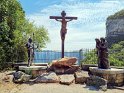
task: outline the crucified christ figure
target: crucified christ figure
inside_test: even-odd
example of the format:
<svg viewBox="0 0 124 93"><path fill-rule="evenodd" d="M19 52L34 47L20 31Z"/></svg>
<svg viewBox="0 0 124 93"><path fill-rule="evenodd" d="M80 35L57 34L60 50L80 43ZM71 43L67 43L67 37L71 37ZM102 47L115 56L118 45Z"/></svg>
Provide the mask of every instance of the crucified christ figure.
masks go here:
<svg viewBox="0 0 124 93"><path fill-rule="evenodd" d="M64 40L65 38L65 36L67 32L67 27L66 29L67 25L67 22L72 21L74 19L65 20L64 18L61 20L56 19L54 20L58 21L62 23L61 27L60 36L61 34L61 39Z"/></svg>

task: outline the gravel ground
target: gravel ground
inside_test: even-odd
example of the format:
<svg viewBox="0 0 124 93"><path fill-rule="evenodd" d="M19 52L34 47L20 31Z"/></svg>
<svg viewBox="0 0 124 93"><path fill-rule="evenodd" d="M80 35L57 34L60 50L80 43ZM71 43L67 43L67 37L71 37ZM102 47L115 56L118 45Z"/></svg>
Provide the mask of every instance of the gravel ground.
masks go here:
<svg viewBox="0 0 124 93"><path fill-rule="evenodd" d="M124 93L124 90L118 89L109 89L106 91L105 92L97 89L93 87L88 87L84 85L76 84L72 84L68 86L69 85L64 85L53 83L46 84L44 83L40 84L42 83L34 84L33 83L31 84L32 83L26 84L19 84L21 85L10 83L12 84L8 83L7 84L1 85L0 88L0 93Z"/></svg>
<svg viewBox="0 0 124 93"><path fill-rule="evenodd" d="M78 84L74 84L74 83L68 86L69 85L63 85L55 83L47 83L49 84L44 83L40 83L36 84L35 82L35 84L31 82L29 83L18 84L14 84L14 83L10 81L11 82L5 82L1 80L0 83L0 93L124 93L124 87L121 87L117 89L109 89L106 91L105 92L97 89L93 87L88 87L85 85ZM0 73L0 78L4 76L4 74L2 73ZM12 80L11 78L10 80Z"/></svg>

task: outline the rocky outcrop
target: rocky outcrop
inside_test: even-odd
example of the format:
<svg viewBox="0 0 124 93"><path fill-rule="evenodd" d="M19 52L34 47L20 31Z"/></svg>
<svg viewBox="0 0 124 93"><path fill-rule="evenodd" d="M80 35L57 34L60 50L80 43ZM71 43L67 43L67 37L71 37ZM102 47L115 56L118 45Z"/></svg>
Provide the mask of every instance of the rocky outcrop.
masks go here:
<svg viewBox="0 0 124 93"><path fill-rule="evenodd" d="M121 11L120 11L116 13L115 14L108 17L106 23L106 38L108 42L108 46L110 47L113 43L116 43L120 41L124 40L124 10L123 10Z"/></svg>
<svg viewBox="0 0 124 93"><path fill-rule="evenodd" d="M47 73L45 73L37 77L34 81L34 82L39 83L58 83L59 81L59 77L55 74L57 73L51 72Z"/></svg>

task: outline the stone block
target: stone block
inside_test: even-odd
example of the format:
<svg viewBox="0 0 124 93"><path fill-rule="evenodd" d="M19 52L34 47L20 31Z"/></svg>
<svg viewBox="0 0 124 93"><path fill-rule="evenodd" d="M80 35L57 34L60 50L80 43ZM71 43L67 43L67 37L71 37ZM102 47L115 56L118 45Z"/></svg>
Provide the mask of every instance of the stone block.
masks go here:
<svg viewBox="0 0 124 93"><path fill-rule="evenodd" d="M51 72L47 73L45 73L37 77L34 81L34 82L39 83L58 83L59 81L59 77L55 74L57 73Z"/></svg>
<svg viewBox="0 0 124 93"><path fill-rule="evenodd" d="M124 74L116 74L116 78L119 79L124 79Z"/></svg>
<svg viewBox="0 0 124 93"><path fill-rule="evenodd" d="M116 78L115 83L119 83L124 81L123 77L122 79L117 79Z"/></svg>
<svg viewBox="0 0 124 93"><path fill-rule="evenodd" d="M64 74L66 75L62 75L58 76L60 77L60 83L63 84L69 85L73 83L75 79L74 76L75 75Z"/></svg>
<svg viewBox="0 0 124 93"><path fill-rule="evenodd" d="M103 74L102 77L103 78L107 80L108 80L108 74Z"/></svg>
<svg viewBox="0 0 124 93"><path fill-rule="evenodd" d="M116 74L111 74L108 76L108 80L113 80L111 79L116 80Z"/></svg>
<svg viewBox="0 0 124 93"><path fill-rule="evenodd" d="M89 76L87 71L77 71L77 73L76 71L74 75L75 77L75 83L86 83L87 80Z"/></svg>

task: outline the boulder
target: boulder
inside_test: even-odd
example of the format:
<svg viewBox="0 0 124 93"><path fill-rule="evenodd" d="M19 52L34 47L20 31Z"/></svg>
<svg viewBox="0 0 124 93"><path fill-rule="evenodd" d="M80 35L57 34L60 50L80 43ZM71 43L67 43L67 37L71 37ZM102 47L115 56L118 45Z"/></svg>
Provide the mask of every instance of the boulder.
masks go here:
<svg viewBox="0 0 124 93"><path fill-rule="evenodd" d="M80 69L79 66L80 65L73 65L67 69L66 68L64 73L67 74L74 74L74 72L78 71Z"/></svg>
<svg viewBox="0 0 124 93"><path fill-rule="evenodd" d="M79 66L77 65L73 65L70 67L61 67L63 68L56 67L52 68L55 69L53 71L58 74L72 74L78 70L79 68Z"/></svg>
<svg viewBox="0 0 124 93"><path fill-rule="evenodd" d="M73 83L74 79L75 81L74 75L70 75L66 74L65 75L61 75L59 76L60 78L60 83L62 84L71 85L69 84Z"/></svg>
<svg viewBox="0 0 124 93"><path fill-rule="evenodd" d="M29 81L31 77L32 76L24 73L25 72L19 71L14 73L13 74L13 82L17 83L21 83Z"/></svg>
<svg viewBox="0 0 124 93"><path fill-rule="evenodd" d="M75 79L75 83L82 83L82 84L86 83L86 82L89 77L88 72L86 71L78 71L74 73Z"/></svg>
<svg viewBox="0 0 124 93"><path fill-rule="evenodd" d="M37 77L34 81L34 82L39 83L58 83L59 81L59 77L55 74L57 73L51 72L47 73L45 73Z"/></svg>
<svg viewBox="0 0 124 93"><path fill-rule="evenodd" d="M73 57L71 58L63 58L59 60L55 60L52 62L52 66L59 67L64 67L62 66L69 67L75 64L77 60L77 58Z"/></svg>
<svg viewBox="0 0 124 93"><path fill-rule="evenodd" d="M96 76L90 76L87 80L86 85L89 86L93 86L98 88L104 91L108 90L107 89L107 80L104 79L100 77Z"/></svg>
<svg viewBox="0 0 124 93"><path fill-rule="evenodd" d="M76 65L75 64L77 60L77 58L73 57L69 58L63 58L59 60L53 60L53 61L48 70L51 71L53 71L57 73L58 74L72 74L80 68L78 67L80 66Z"/></svg>

